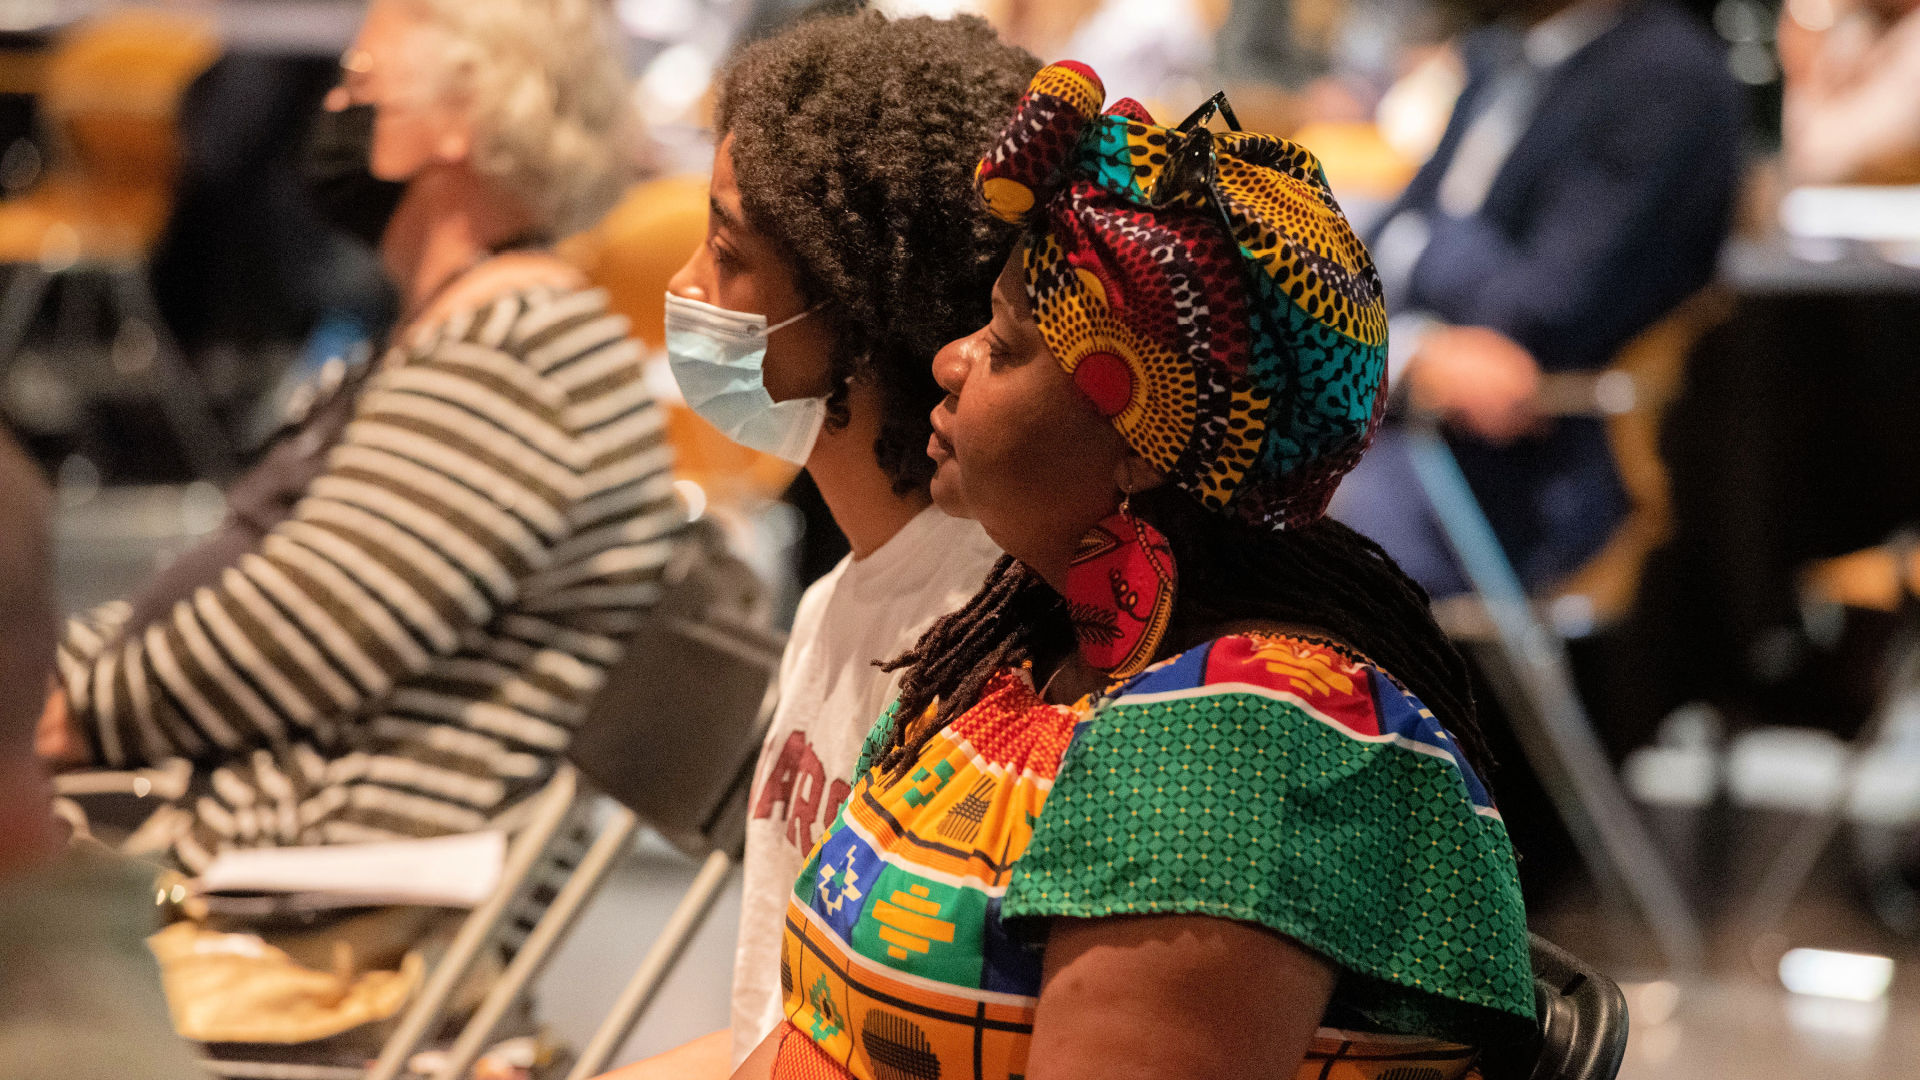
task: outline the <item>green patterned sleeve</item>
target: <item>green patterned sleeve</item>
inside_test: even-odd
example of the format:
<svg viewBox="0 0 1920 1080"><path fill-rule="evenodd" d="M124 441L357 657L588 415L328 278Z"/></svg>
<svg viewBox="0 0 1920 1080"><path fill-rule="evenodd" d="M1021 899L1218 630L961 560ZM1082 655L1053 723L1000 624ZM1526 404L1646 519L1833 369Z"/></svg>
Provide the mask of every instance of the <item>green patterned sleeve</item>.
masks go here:
<svg viewBox="0 0 1920 1080"><path fill-rule="evenodd" d="M1126 694L1099 707L1076 734L1002 904L1007 920L1147 914L1201 914L1257 924L1308 946L1342 969L1337 998L1382 1029L1478 1043L1491 1030L1514 1031L1534 1013L1525 920L1510 844L1498 814L1475 800L1480 788L1447 753L1390 733L1401 718L1379 701L1384 686L1416 723L1433 718L1375 672L1353 669L1306 685L1324 694L1303 694L1300 681L1207 680L1188 671L1184 687Z"/></svg>
<svg viewBox="0 0 1920 1080"><path fill-rule="evenodd" d="M882 711L863 740L852 776L856 783L870 771L874 757L878 756L888 733L892 726L899 703L897 698Z"/></svg>

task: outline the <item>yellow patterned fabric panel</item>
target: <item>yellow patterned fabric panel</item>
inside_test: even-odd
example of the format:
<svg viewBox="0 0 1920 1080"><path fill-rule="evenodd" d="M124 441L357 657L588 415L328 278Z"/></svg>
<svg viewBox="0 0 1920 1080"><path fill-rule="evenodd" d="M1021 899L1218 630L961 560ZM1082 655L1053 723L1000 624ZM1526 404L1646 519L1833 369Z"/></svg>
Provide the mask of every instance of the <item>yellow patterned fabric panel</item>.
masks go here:
<svg viewBox="0 0 1920 1080"><path fill-rule="evenodd" d="M1014 1080L1025 1075L1044 953L1025 918L1199 911L1276 928L1333 960L1344 978L1297 1080L1460 1080L1473 1075L1480 1033L1526 1029L1531 1011L1531 977L1509 980L1510 961L1526 967L1525 925L1498 815L1435 724L1411 699L1381 697L1392 684L1379 671L1316 642L1244 634L1220 640L1152 668L1108 697L1068 707L1046 704L1021 670L997 674L976 706L933 737L914 764L896 776L867 768L797 882L785 923L781 970L786 1023L774 1077L874 1080L955 1077ZM1373 881L1316 851L1347 834L1361 838ZM1315 904L1325 919L1286 914ZM1481 1024L1499 1013L1510 1026Z"/></svg>

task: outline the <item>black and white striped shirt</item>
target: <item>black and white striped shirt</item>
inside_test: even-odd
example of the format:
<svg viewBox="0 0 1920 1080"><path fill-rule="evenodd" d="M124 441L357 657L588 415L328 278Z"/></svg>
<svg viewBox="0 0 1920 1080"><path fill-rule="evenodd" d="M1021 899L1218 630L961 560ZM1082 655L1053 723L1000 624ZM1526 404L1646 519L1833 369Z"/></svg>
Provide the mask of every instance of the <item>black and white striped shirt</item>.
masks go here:
<svg viewBox="0 0 1920 1080"><path fill-rule="evenodd" d="M388 353L362 387L343 435L291 513L252 551L145 628L126 628L127 605L112 605L70 622L59 663L71 710L102 767L128 768L182 755L198 765L173 847L183 863L197 870L221 847L352 842L483 829L548 778L583 709L651 601L684 516L675 504L663 415L643 385L640 350L599 291L517 291L420 333Z"/></svg>

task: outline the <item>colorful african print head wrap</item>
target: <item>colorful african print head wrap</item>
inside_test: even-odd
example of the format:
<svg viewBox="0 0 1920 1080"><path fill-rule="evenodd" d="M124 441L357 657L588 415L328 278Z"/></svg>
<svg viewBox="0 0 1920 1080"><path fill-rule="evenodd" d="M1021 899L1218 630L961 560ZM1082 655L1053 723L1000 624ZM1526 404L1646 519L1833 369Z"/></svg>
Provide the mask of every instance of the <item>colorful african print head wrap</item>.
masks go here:
<svg viewBox="0 0 1920 1080"><path fill-rule="evenodd" d="M1334 488L1368 445L1385 401L1386 317L1379 276L1339 208L1317 160L1304 148L1275 136L1211 131L1197 123L1160 127L1138 103L1124 98L1103 114L1104 86L1085 65L1062 61L1039 72L1002 135L976 169L976 187L992 214L1032 227L1023 262L1028 292L1043 339L1072 378L1136 451L1209 508L1270 529L1303 525L1323 515Z"/></svg>

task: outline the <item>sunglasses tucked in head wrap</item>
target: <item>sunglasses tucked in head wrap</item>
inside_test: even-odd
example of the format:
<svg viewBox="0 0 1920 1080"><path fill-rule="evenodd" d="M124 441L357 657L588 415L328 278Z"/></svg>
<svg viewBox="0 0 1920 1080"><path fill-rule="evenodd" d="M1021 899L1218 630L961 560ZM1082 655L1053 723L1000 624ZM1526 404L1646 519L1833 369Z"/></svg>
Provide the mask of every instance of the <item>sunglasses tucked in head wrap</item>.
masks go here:
<svg viewBox="0 0 1920 1080"><path fill-rule="evenodd" d="M976 187L992 214L1032 228L1023 263L1027 288L1041 334L1068 374L1136 451L1207 507L1266 528L1298 527L1321 517L1339 479L1357 462L1377 426L1385 398L1386 318L1378 276L1334 199L1317 160L1303 148L1280 138L1237 130L1215 133L1201 123L1226 102L1218 96L1176 128L1158 126L1138 103L1124 98L1103 114L1104 86L1086 65L1062 61L1039 72L1003 134L976 169Z"/></svg>

